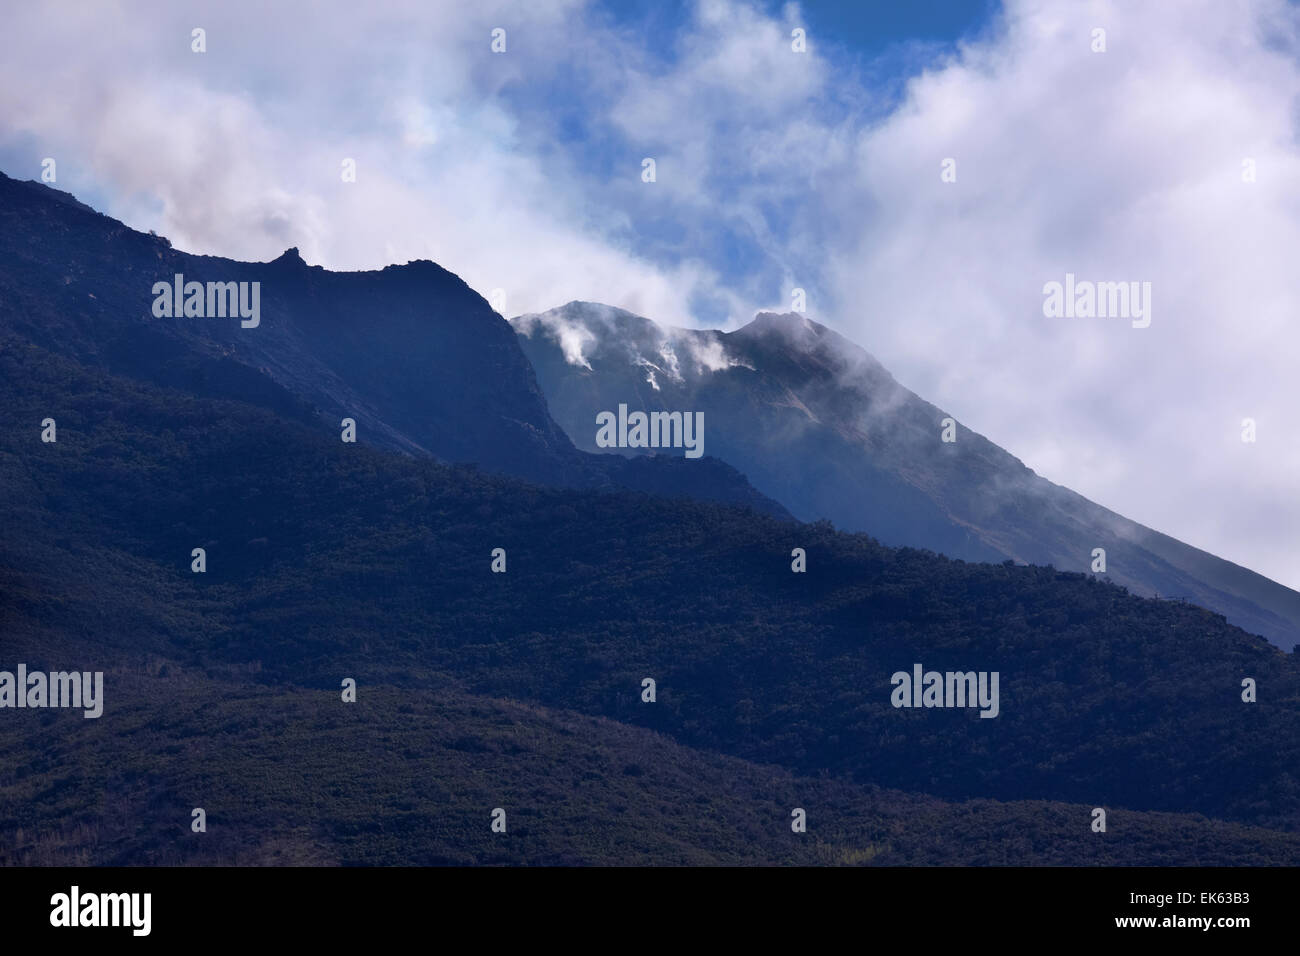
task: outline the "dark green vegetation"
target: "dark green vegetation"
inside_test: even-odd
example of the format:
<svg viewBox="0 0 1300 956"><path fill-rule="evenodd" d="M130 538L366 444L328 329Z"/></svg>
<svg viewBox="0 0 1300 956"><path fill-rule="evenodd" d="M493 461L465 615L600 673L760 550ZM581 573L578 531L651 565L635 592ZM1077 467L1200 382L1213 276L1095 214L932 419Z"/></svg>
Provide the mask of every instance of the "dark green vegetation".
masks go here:
<svg viewBox="0 0 1300 956"><path fill-rule="evenodd" d="M1060 803L971 801L960 805L832 780L795 777L783 770L692 750L658 734L611 721L449 691L363 687L357 704L344 706L335 692L230 686L182 676L121 672L109 676L119 701L110 720L24 712L0 736L21 770L5 778L0 793L0 864L368 864L883 865L984 864L1127 865L1140 863L1283 864L1300 857L1300 836L1185 815L1113 811L1105 835L1089 831L1090 807ZM199 805L207 812L207 833L190 832L191 810ZM506 811L507 833L490 833L490 812L498 806ZM790 831L791 809L807 811L808 833Z"/></svg>
<svg viewBox="0 0 1300 956"><path fill-rule="evenodd" d="M1038 567L966 563L790 520L722 463L596 457L568 447L529 383L513 335L435 266L327 278L292 257L217 277L294 284L309 303L381 301L398 313L357 317L382 340L375 367L341 306L314 329L312 308L265 297L262 329L149 317L147 256L160 272L209 266L33 186L0 182L0 669L105 670L105 714L97 721L69 712L0 710L0 859L12 862L471 862L1300 863L1300 671L1296 659L1200 608L1138 598L1093 577ZM917 661L928 669L1001 672L1000 717L984 721L972 710L894 710L888 677ZM493 401L424 401L411 383L384 380L427 362L430 379L451 363L504 383ZM361 432L387 436L370 446L339 441L338 415L355 401ZM400 337L419 333L445 345L401 362ZM491 807L506 807L512 831L501 841L487 830ZM790 833L791 807L809 809L809 834ZM206 808L211 832L190 834L189 809ZM1089 832L1091 807L1110 811L1108 834ZM342 678L360 682L359 703L339 701ZM808 573L790 573L791 548L807 549ZM508 573L490 573L491 549L507 549ZM1242 678L1258 681L1259 703L1240 701ZM207 573L189 571L194 547L207 549ZM657 703L639 700L645 676L658 681ZM481 454L492 468L434 461ZM40 442L44 418L57 420L58 443ZM347 281L371 293L348 301Z"/></svg>
<svg viewBox="0 0 1300 956"><path fill-rule="evenodd" d="M861 860L872 845L892 848L880 862L1297 861L1293 838L1207 823L1194 816L1142 817L1145 837L1128 845L1117 833L1123 809L1191 812L1294 833L1300 818L1295 776L1300 692L1295 658L1195 607L1139 599L1089 577L1046 569L970 564L712 504L539 487L339 442L336 435L239 403L201 399L128 382L11 340L0 347L3 651L7 664L107 669L105 717L0 712L6 767L0 778L0 821L33 820L23 860L43 844L118 862L188 858L187 804L240 823L199 860L614 861L649 859L662 839L663 860ZM934 668L1000 670L1002 717L980 721L973 712L890 708L888 675L916 661ZM400 715L394 685L417 691L412 706L500 713L496 698L515 698L535 763L445 741L487 733L468 716L437 728L360 720L381 699ZM946 806L912 797L931 809L900 836L873 817L864 784L963 798L1074 803ZM486 811L506 803L516 798L526 846L487 844ZM787 806L817 805L808 849L789 846ZM588 748L602 754L590 803L570 785ZM363 697L354 713L337 698L341 677L357 677ZM1105 837L1087 831L1091 806L1116 813ZM400 845L367 824L372 807L384 826L421 835ZM114 676L113 667L186 677L191 684ZM690 807L725 807L732 816L692 827ZM758 764L828 781L759 785L777 773ZM38 423L47 413L59 421L59 443L41 444ZM208 574L189 573L190 548L208 548ZM808 549L809 573L789 572L791 547ZM489 573L491 548L507 548L509 572ZM659 702L640 703L641 677L657 678ZM1240 702L1240 679L1258 680L1260 703ZM567 726L592 745L557 744L555 726ZM1067 835L1111 841L1097 858ZM449 795L443 803L420 797L420 780ZM568 838L586 818L603 837ZM700 751L729 753L747 764L726 764ZM229 715L206 702L229 694ZM643 726L623 729L576 712ZM135 775L122 786L107 768Z"/></svg>

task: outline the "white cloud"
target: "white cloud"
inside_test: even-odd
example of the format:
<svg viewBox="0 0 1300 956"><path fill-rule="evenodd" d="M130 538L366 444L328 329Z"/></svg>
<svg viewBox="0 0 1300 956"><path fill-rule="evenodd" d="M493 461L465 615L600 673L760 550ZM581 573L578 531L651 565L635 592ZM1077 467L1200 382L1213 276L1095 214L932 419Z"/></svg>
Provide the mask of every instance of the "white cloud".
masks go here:
<svg viewBox="0 0 1300 956"><path fill-rule="evenodd" d="M1300 91L1296 10L1279 3L1209 0L1178 5L1094 2L1090 7L1032 2L1010 3L1005 32L915 80L898 112L859 138L855 206L875 210L851 247L830 249L834 325L869 348L906 383L1048 476L1136 520L1300 587L1300 554L1292 543L1300 523L1300 433L1293 410L1300 405L1300 340L1293 319L1300 292L1293 251L1300 246L1300 165L1293 111ZM1152 281L1154 305L1152 327L1138 330L1121 320L1043 318L1040 289L1070 271L1082 278ZM1240 421L1249 415L1267 422L1254 446L1240 442ZM939 162L950 155L958 160L958 182L940 183ZM1089 51L1090 29L1107 28L1108 52ZM1258 182L1241 182L1242 157L1257 161Z"/></svg>
<svg viewBox="0 0 1300 956"><path fill-rule="evenodd" d="M581 36L582 4L416 3L349 8L346 17L327 16L314 4L233 2L200 14L170 4L132 5L129 14L113 6L20 7L10 12L0 49L0 141L40 143L29 170L9 168L10 175L38 175L41 154L59 159L61 188L88 187L109 197L107 212L138 228L154 228L181 249L248 259L269 259L295 244L309 262L336 269L376 268L414 258L433 258L480 290L505 289L510 309L539 311L575 298L594 298L689 322L685 305L695 287L717 285L714 271L693 260L657 266L589 224L582 187L562 160L528 152L517 139L518 121L500 94L503 88L549 80L558 68L555 52ZM207 29L207 53L190 52L190 29L197 24ZM507 53L490 52L490 30L507 28ZM357 182L341 182L341 162L356 160Z"/></svg>
<svg viewBox="0 0 1300 956"><path fill-rule="evenodd" d="M13 6L0 39L0 155L36 150L18 176L37 176L41 155L59 159L60 187L108 196L109 213L193 251L265 260L296 244L308 261L344 270L431 257L480 290L505 289L509 313L540 312L574 299L605 302L668 324L693 325L692 304L703 298L739 323L762 306L788 310L790 288L807 288L809 313L868 348L903 382L1053 479L1135 519L1299 588L1300 468L1300 339L1293 322L1300 295L1300 163L1295 124L1299 87L1297 8L1280 0L1186 0L1170 3L1009 1L1003 25L916 75L896 109L882 115L879 95L811 29L807 54L790 51L790 29L805 25L795 5L770 16L735 0L701 0L665 64L584 2L360 5L331 17L312 4L238 1L195 14L172 4ZM1084 278L1153 282L1153 325L1140 331L1119 320L1045 319L1040 288L1068 271ZM557 89L581 99L537 100L517 111L520 94ZM639 182L643 155L659 159L658 183ZM208 54L189 52L192 26L208 29ZM507 28L509 52L490 54L489 30ZM1259 421L1258 444L1239 442L1241 418ZM564 140L566 116L590 127L585 140ZM342 158L357 159L358 183L340 182ZM1107 53L1089 51L1093 27L1107 29ZM957 183L940 182L940 161L957 159ZM1256 160L1258 182L1241 183L1242 158ZM604 148L609 162L585 162Z"/></svg>

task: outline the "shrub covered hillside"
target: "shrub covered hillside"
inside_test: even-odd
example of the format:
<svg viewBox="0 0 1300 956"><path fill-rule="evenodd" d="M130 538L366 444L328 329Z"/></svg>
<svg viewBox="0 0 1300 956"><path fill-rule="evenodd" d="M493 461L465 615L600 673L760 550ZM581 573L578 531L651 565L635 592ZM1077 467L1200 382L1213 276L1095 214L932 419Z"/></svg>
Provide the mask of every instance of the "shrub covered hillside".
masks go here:
<svg viewBox="0 0 1300 956"><path fill-rule="evenodd" d="M607 729L609 761L657 771L626 754L658 738L586 719L597 716L659 733L664 761L720 760L719 753L800 775L961 800L1053 801L1094 808L1190 813L1294 832L1300 823L1300 686L1295 659L1199 608L1134 597L1089 575L949 560L747 510L633 494L547 489L339 441L337 431L229 400L204 399L116 377L13 338L0 344L0 542L4 668L105 669L105 713L97 722L64 714L0 711L9 752L28 756L0 773L5 819L16 823L31 800L60 806L59 819L110 827L112 797L131 788L73 786L133 735L150 758L134 765L146 777L156 764L161 781L205 773L198 764L213 747L229 749L228 733L251 735L243 749L310 762L299 740L327 729L357 754L388 735L405 749L408 728L367 723L362 716L368 687L399 713L404 689L452 715L509 698L593 739ZM983 720L976 709L891 707L892 674L925 670L997 671L1001 679L998 717ZM216 698L292 710L291 700L323 701L307 706L296 731L260 727L253 704L231 704L231 717L198 703L209 686ZM346 787L323 777L273 813L309 818L344 800ZM366 858L367 850L324 822L287 852ZM947 862L1003 859L957 823L940 853ZM187 793L144 784L135 792L152 806L203 805ZM257 789L237 791L235 819L252 820L264 798ZM522 860L591 859L590 843L565 857L561 840ZM733 830L715 858L740 860L756 850ZM226 856L264 852L247 833L222 846ZM349 676L359 685L355 706L339 701L339 682ZM174 852L141 842L113 860ZM1048 804L1017 803L996 813L1056 813ZM42 419L57 419L57 443L42 443ZM190 571L193 548L206 549L207 572ZM714 801L707 774L688 799ZM807 551L807 572L792 573L792 549ZM468 782L484 764L447 764ZM655 806L682 809L677 798L653 790ZM506 573L491 572L493 548L505 549ZM1242 702L1242 680L1256 681L1258 702ZM644 678L656 681L656 702L641 700ZM1266 852L1297 862L1289 841ZM56 748L42 719L68 734ZM965 810L950 818L974 822L985 811ZM440 751L410 745L413 761Z"/></svg>
<svg viewBox="0 0 1300 956"><path fill-rule="evenodd" d="M848 782L795 776L784 770L687 748L653 731L529 704L468 696L445 687L417 689L364 685L355 704L342 706L337 693L213 681L172 668L122 669L109 676L116 696L111 720L83 720L79 715L30 712L0 726L0 745L13 759L0 778L0 864L340 864L906 865L987 864L1119 865L1194 862L1205 865L1284 865L1300 856L1300 835L1178 814L1113 810L1105 835L1090 832L1091 806L1037 801L951 803ZM193 808L205 810L207 832L191 832ZM505 811L506 833L490 831L491 811ZM793 810L805 810L807 832L792 832Z"/></svg>

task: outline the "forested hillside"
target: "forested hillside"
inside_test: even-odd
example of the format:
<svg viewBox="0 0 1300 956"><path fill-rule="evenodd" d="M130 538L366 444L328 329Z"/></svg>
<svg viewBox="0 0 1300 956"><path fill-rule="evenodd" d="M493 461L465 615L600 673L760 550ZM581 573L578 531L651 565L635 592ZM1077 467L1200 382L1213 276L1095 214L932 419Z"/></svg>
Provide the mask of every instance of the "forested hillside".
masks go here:
<svg viewBox="0 0 1300 956"><path fill-rule="evenodd" d="M336 430L245 403L208 399L111 375L12 337L0 344L0 581L5 665L106 670L105 713L97 722L59 713L6 712L6 751L21 755L0 775L0 813L16 823L22 806L58 805L60 818L112 831L125 808L112 803L122 792L163 807L203 806L178 783L212 771L204 755L227 751L236 737L245 756L311 761L301 739L333 740L386 766L408 749L451 794L482 794L522 773L523 761L457 763L436 755L457 733L483 733L457 708L541 707L588 740L609 732L598 817L621 800L607 767L659 773L678 759L696 789L666 796L658 789L642 791L665 818L655 825L701 851L668 811L719 799L708 776L691 761L772 765L800 778L824 777L856 795L876 786L944 798L1018 801L1015 808L952 810L942 847L886 838L835 815L857 796L822 803L819 839L854 852L885 842L905 848L895 860L1006 861L1003 830L975 825L988 814L1078 813L1019 801L1062 801L1084 813L1076 825L1086 838L1090 807L1193 814L1294 832L1300 823L1300 682L1294 657L1194 606L1137 598L1101 581L1048 568L964 563L743 509L621 492L550 489L340 441ZM358 812L359 791L327 782L276 799L287 820L334 819L308 837L300 828L284 852L345 861L397 852L351 839L345 817ZM918 662L930 670L998 671L1001 676L1000 716L982 720L975 709L894 709L889 676ZM1212 854L1296 858L1289 838L1275 840L1182 816L1167 833L1124 851L1123 862L1199 860L1194 831L1226 839ZM447 708L433 750L409 742L410 728L364 709L366 693L421 708ZM618 844L601 849L551 836L520 858L625 862ZM288 785L250 778L227 797L246 824L271 805L264 788ZM123 861L188 853L149 837L102 858ZM725 828L711 859L754 859L750 837ZM114 753L138 744L136 792L116 785ZM453 838L424 844L429 859L490 859ZM365 801L398 800L409 784L381 773L366 784ZM270 852L246 832L223 844L216 858ZM655 732L673 741L653 765L632 755ZM285 725L259 723L291 700L314 702ZM791 783L766 805L787 834ZM1063 845L1026 847L1016 859L1060 859ZM341 703L340 680L358 681L356 705ZM58 442L42 443L40 421L58 420ZM205 548L208 571L191 572L192 548ZM1258 682L1258 703L1243 703L1242 679ZM806 573L792 573L793 548L806 549ZM507 572L493 574L491 551L506 550ZM658 684L655 703L643 703L643 678ZM455 812L486 814L477 795Z"/></svg>

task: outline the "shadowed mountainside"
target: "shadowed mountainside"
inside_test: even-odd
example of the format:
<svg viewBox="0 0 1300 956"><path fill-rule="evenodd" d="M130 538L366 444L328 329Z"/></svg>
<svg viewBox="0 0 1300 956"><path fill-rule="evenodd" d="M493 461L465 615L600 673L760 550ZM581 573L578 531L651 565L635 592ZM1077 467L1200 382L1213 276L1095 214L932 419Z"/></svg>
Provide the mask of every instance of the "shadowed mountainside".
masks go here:
<svg viewBox="0 0 1300 956"><path fill-rule="evenodd" d="M437 681L473 695L516 700L644 727L689 747L788 770L952 799L1046 800L1134 810L1191 813L1288 831L1300 828L1300 677L1296 658L1194 606L1142 599L1090 576L1037 567L972 564L718 504L634 494L544 488L478 471L354 445L248 404L200 398L107 375L27 344L0 344L0 524L0 624L4 661L52 670L171 667L230 684L315 688L337 699L340 678L413 689ZM929 669L1000 672L1000 716L983 720L973 708L895 709L890 676L917 662ZM60 420L58 443L41 443L39 421L48 413ZM105 728L124 692L108 682ZM191 573L193 547L206 548L207 572ZM808 571L790 572L794 547L807 550ZM658 701L641 703L641 681L657 680ZM489 570L497 546L509 554L506 574ZM1246 677L1258 682L1258 703L1240 699ZM21 776L55 772L49 762L14 769Z"/></svg>
<svg viewBox="0 0 1300 956"><path fill-rule="evenodd" d="M760 490L778 499L800 520L828 519L845 530L866 532L889 544L922 547L967 560L1012 560L1089 572L1094 548L1106 549L1107 577L1138 594L1183 598L1223 614L1232 622L1290 649L1300 636L1300 594L1248 570L1135 523L1035 474L1016 458L978 434L959 426L955 443L941 442L941 423L947 414L904 388L867 352L802 315L762 313L747 326L730 333L662 328L651 321L608 306L576 302L546 313L512 319L554 415L580 448L596 452L594 413L626 403L631 411L704 411L707 450L743 471Z"/></svg>
<svg viewBox="0 0 1300 956"><path fill-rule="evenodd" d="M786 515L784 508L754 491L744 476L717 459L684 462L668 456L635 463L579 452L551 418L532 371L508 324L459 278L427 260L370 272L336 273L305 264L294 248L270 263L248 263L178 252L163 238L138 232L47 186L0 176L0 331L120 375L202 396L251 402L288 418L339 433L341 419L355 419L358 441L409 454L461 462L543 483L578 487L623 488L747 505L768 514ZM260 323L245 329L238 317L154 317L154 287L180 274L186 283L260 283Z"/></svg>
<svg viewBox="0 0 1300 956"><path fill-rule="evenodd" d="M397 862L1294 863L1300 822L1300 675L1296 659L1200 607L1145 600L1092 576L1046 568L968 563L722 502L632 492L607 479L594 487L548 487L498 472L597 461L596 468L646 469L658 489L669 467L689 486L700 462L566 453L540 418L531 457L473 435L455 439L466 455L480 442L496 467L445 463L397 441L347 445L320 404L334 386L396 406L368 358L283 339L286 356L250 354L242 336L276 327L268 290L260 329L196 334L219 319L155 320L101 306L138 285L115 244L159 243L125 229L114 237L85 209L12 181L1 186L39 197L41 227L2 241L28 257L0 270L0 670L104 670L104 716L46 709L0 710L0 860L7 862ZM917 661L927 669L999 672L999 716L983 720L974 708L893 708L890 676ZM510 445L526 389L479 411L484 429ZM368 427L412 436L421 417L385 409ZM486 816L497 805L512 814L508 843L493 842ZM277 270L306 268L287 261L246 268L275 286ZM808 841L790 832L791 807L809 809ZM1090 833L1090 807L1114 813L1107 835ZM189 833L189 809L208 811L209 833ZM339 700L343 677L359 682L355 705ZM807 550L807 572L791 573L792 549ZM1242 679L1258 683L1258 702L1242 702ZM505 573L491 571L494 548L509 554ZM45 418L57 420L57 442L41 441ZM655 702L641 700L644 678L658 682ZM193 548L206 551L205 573L192 572ZM435 421L476 412L433 407ZM0 225L27 221L0 205ZM339 332L362 354L370 339ZM350 279L388 285L377 272ZM319 393L305 369L318 362Z"/></svg>
<svg viewBox="0 0 1300 956"><path fill-rule="evenodd" d="M660 734L606 720L451 691L364 686L355 705L342 705L335 691L246 687L158 673L118 672L111 679L117 696L112 723L31 712L0 726L0 744L16 765L40 769L21 776L0 770L0 834L0 865L954 865L1138 865L1196 861L1202 865L1283 865L1300 858L1300 835L1208 820L1193 815L1113 811L1105 835L1090 832L1091 806L1058 803L977 801L958 804L840 781L799 777L777 768L687 749ZM206 809L208 831L197 835L188 829L194 805ZM507 833L489 832L490 810L506 810ZM791 832L791 810L807 811L807 833Z"/></svg>

